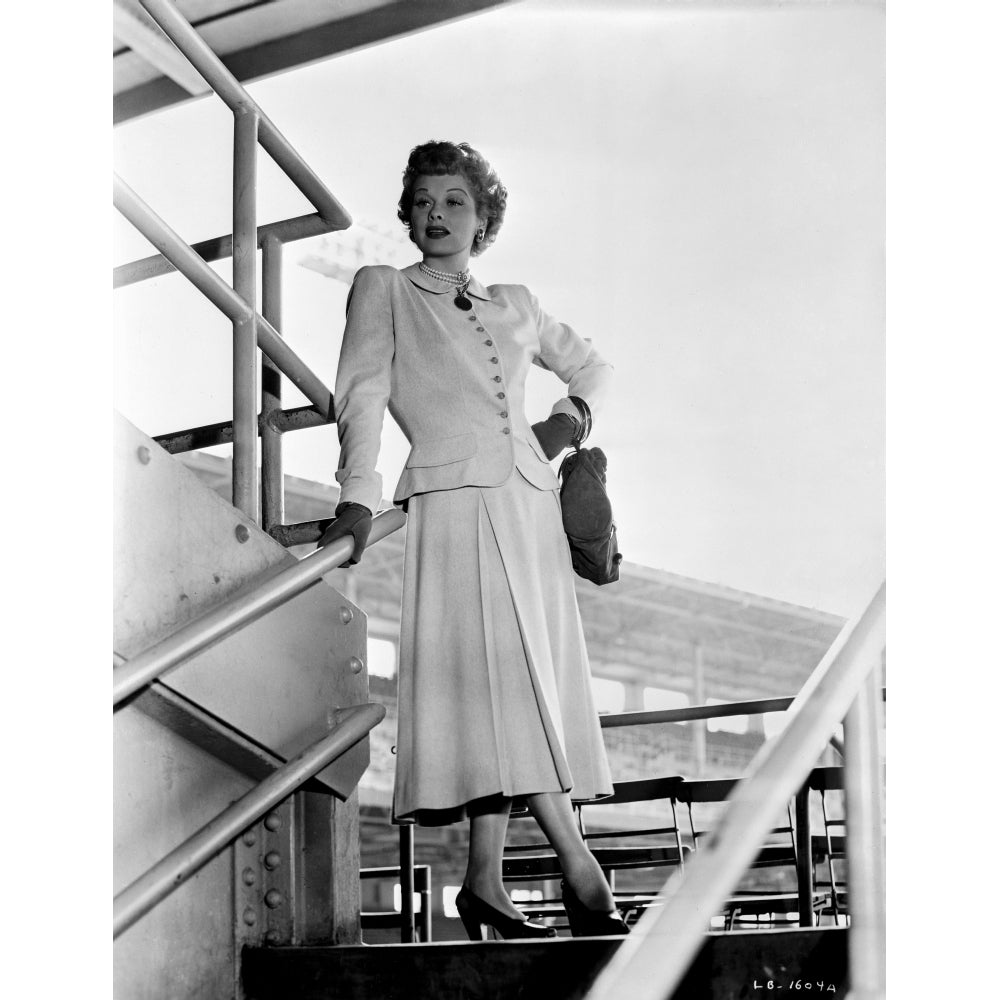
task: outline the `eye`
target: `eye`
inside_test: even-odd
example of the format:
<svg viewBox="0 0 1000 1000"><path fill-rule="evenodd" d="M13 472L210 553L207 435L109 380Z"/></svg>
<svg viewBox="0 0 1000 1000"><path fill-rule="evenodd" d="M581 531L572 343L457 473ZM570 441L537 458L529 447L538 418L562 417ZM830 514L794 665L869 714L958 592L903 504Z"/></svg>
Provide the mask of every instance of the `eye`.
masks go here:
<svg viewBox="0 0 1000 1000"><path fill-rule="evenodd" d="M449 199L449 204L460 207L465 203L462 200L454 198Z"/></svg>

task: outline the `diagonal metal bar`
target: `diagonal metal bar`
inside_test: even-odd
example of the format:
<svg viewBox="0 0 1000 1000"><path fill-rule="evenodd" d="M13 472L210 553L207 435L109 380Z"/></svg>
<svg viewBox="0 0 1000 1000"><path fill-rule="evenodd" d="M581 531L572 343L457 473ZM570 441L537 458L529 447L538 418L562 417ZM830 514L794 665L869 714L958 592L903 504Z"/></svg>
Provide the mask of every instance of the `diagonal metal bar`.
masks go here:
<svg viewBox="0 0 1000 1000"><path fill-rule="evenodd" d="M192 95L204 94L209 89L208 85L180 52L153 27L143 21L120 0L115 0L113 7L113 34L118 41L126 45L166 76Z"/></svg>
<svg viewBox="0 0 1000 1000"><path fill-rule="evenodd" d="M322 576L344 563L353 552L353 538L347 537L315 551L276 573L271 573L186 625L114 670L114 701L115 705L183 661L206 649L317 583ZM407 518L400 509L391 509L373 520L369 544L402 527Z"/></svg>
<svg viewBox="0 0 1000 1000"><path fill-rule="evenodd" d="M610 713L599 717L601 728L612 728L684 722L741 715L752 715L786 711L795 703L795 697L779 697L774 698L706 705L697 705L679 709L672 709ZM884 702L886 695L886 688L882 687L880 697ZM307 540L316 541L318 536Z"/></svg>
<svg viewBox="0 0 1000 1000"><path fill-rule="evenodd" d="M224 421L156 436L152 439L168 453L177 454L233 442L233 421ZM262 434L266 431L271 431L279 434L312 427L324 426L334 422L333 417L320 414L313 405L284 410L273 410L268 413L262 412L258 421L258 433Z"/></svg>
<svg viewBox="0 0 1000 1000"><path fill-rule="evenodd" d="M884 644L885 590L884 583L862 613L844 628L794 701L786 729L762 748L728 801L726 810L708 843L699 850L682 873L676 873L658 894L657 908L648 910L596 980L586 1000L614 1000L626 995L631 1000L660 1000L672 996L701 946L707 917L717 912L752 860L775 819L797 789L801 787L834 730L839 725L873 666L879 663Z"/></svg>
<svg viewBox="0 0 1000 1000"><path fill-rule="evenodd" d="M342 228L326 221L314 213L257 226L257 246L261 249L267 240L274 239L283 244L325 234ZM173 272L176 268L173 263L160 253L117 266L113 272L113 286L119 288ZM204 260L208 262L232 257L232 233L191 244L191 248Z"/></svg>
<svg viewBox="0 0 1000 1000"><path fill-rule="evenodd" d="M232 111L251 110L260 115L259 141L262 146L325 220L337 223L340 228L348 228L352 222L350 215L284 136L263 112L217 55L186 20L171 0L139 0L143 7Z"/></svg>
<svg viewBox="0 0 1000 1000"><path fill-rule="evenodd" d="M114 180L114 203L116 208L163 254L221 311L232 320L248 320L256 316L258 346L293 384L315 405L321 414L333 415L333 397L330 391L263 317L255 313L225 281L116 174Z"/></svg>
<svg viewBox="0 0 1000 1000"><path fill-rule="evenodd" d="M366 736L385 717L385 707L378 704L366 704L341 710L338 714L336 728L328 735L308 748L222 812L116 896L114 902L114 934L116 938L210 861L247 828L290 795L307 780Z"/></svg>

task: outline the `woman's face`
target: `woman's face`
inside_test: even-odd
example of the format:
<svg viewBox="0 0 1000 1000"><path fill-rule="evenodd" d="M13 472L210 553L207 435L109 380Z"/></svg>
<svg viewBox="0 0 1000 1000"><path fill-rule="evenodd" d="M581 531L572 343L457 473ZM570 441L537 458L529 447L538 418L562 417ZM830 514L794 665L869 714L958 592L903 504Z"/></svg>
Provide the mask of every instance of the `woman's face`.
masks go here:
<svg viewBox="0 0 1000 1000"><path fill-rule="evenodd" d="M473 244L476 231L485 221L478 216L470 184L461 173L440 175L423 175L417 178L413 191L413 203L410 216L411 230L417 245L425 257L446 258L466 258ZM466 266L462 263L456 267Z"/></svg>

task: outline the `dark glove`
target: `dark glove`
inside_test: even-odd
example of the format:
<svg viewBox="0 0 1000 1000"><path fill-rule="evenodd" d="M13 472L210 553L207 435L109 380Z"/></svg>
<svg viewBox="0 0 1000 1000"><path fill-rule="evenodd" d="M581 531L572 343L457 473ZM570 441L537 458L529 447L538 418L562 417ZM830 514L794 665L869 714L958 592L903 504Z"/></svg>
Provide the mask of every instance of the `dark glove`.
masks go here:
<svg viewBox="0 0 1000 1000"><path fill-rule="evenodd" d="M558 413L551 416L546 420L532 425L532 429L542 447L547 459L551 461L566 448L571 446L577 431L578 424L572 417L564 413Z"/></svg>
<svg viewBox="0 0 1000 1000"><path fill-rule="evenodd" d="M354 502L345 502L338 505L335 512L335 518L319 540L318 547L324 547L343 537L352 536L355 542L354 550L352 556L337 568L345 568L359 563L367 542L372 526L372 512L364 506Z"/></svg>

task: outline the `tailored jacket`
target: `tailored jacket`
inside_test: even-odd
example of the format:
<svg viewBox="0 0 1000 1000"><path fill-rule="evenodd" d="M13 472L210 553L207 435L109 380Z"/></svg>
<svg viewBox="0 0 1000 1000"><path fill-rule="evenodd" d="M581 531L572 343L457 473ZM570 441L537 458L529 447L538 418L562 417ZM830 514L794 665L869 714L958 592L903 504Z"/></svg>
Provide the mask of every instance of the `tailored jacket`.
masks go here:
<svg viewBox="0 0 1000 1000"><path fill-rule="evenodd" d="M362 267L357 273L348 299L346 324L335 385L335 411L341 448L336 480L341 484L341 502L356 502L376 512L382 496L382 480L376 469L385 409L389 410L412 447L393 497L397 505L416 493L470 486L494 487L503 484L516 468L536 489L558 490L559 483L524 414L524 389L530 363L552 371L568 385L567 395L582 396L596 415L608 391L613 368L585 340L541 310L535 297L523 285L482 285L473 278L466 293L474 305L468 312L455 308L455 286L426 275L415 264L401 270L385 265ZM556 403L551 412L577 415L575 405L565 398Z"/></svg>

